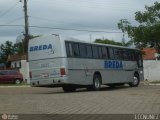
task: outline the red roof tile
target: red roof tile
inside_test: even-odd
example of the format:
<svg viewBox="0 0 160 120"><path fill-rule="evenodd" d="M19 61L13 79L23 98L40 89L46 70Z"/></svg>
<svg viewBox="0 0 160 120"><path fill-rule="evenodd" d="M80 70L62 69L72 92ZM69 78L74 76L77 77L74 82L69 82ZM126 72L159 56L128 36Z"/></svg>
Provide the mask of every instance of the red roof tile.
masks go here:
<svg viewBox="0 0 160 120"><path fill-rule="evenodd" d="M23 60L27 60L27 55L26 54L23 54L19 55L9 55L7 61L12 61Z"/></svg>
<svg viewBox="0 0 160 120"><path fill-rule="evenodd" d="M155 49L153 48L144 48L142 51L146 54L143 55L143 59L146 60L152 60L156 59L155 54L156 53L157 53Z"/></svg>

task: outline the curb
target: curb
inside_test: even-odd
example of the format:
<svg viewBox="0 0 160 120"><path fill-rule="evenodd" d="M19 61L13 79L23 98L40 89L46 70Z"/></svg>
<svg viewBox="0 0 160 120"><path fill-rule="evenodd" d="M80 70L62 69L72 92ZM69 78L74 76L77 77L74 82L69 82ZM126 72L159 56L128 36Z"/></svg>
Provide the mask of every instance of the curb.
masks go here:
<svg viewBox="0 0 160 120"><path fill-rule="evenodd" d="M26 85L22 86L0 86L0 88L27 88L32 86L29 85Z"/></svg>
<svg viewBox="0 0 160 120"><path fill-rule="evenodd" d="M160 85L160 83L152 83L146 82L141 84L145 85L149 85L158 86Z"/></svg>
<svg viewBox="0 0 160 120"><path fill-rule="evenodd" d="M160 85L160 83L149 83L149 85L158 86Z"/></svg>

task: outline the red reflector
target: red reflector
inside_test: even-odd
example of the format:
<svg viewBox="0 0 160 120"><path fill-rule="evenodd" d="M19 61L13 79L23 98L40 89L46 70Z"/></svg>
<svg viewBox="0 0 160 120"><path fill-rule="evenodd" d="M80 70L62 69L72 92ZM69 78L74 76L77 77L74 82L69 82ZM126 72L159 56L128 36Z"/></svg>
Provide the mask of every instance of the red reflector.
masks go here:
<svg viewBox="0 0 160 120"><path fill-rule="evenodd" d="M66 75L65 68L60 68L61 77L62 75Z"/></svg>
<svg viewBox="0 0 160 120"><path fill-rule="evenodd" d="M32 77L32 72L29 72L29 75L31 79Z"/></svg>

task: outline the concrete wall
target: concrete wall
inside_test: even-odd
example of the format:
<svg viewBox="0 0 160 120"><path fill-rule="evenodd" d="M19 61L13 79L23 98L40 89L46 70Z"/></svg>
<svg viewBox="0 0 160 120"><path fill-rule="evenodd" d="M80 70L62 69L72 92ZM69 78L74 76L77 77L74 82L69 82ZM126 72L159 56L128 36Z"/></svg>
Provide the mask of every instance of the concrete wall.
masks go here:
<svg viewBox="0 0 160 120"><path fill-rule="evenodd" d="M25 60L21 60L21 67L20 71L23 75L24 81L25 81L29 84L30 83L29 70L29 63Z"/></svg>
<svg viewBox="0 0 160 120"><path fill-rule="evenodd" d="M160 61L150 60L144 60L144 80L147 80L145 79L152 81L160 81Z"/></svg>

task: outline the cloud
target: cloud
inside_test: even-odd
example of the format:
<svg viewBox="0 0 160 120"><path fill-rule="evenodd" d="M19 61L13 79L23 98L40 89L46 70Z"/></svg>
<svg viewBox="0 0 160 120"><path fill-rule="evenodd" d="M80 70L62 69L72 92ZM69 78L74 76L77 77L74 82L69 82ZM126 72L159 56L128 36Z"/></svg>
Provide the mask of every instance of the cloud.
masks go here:
<svg viewBox="0 0 160 120"><path fill-rule="evenodd" d="M139 10L144 10L144 5L152 5L156 0L149 1L147 0L118 0L28 0L28 4L29 24L32 25L48 27L55 27L71 29L85 29L90 30L113 31L118 31L117 24L119 20L124 18L129 20L132 23L137 24L134 19L134 13ZM0 0L0 17L4 13L11 8L12 9L0 18L0 24L8 24L10 25L17 24L24 25L23 12L23 3L18 2L18 0L11 0L3 1L5 0ZM39 34L48 34L59 33L63 35L78 37L79 39L83 39L87 40L90 39L90 34L92 34L92 39L105 37L106 38L113 39L119 42L122 38L122 34L112 33L95 33L87 32L65 31L49 29L30 28L30 33L34 35ZM0 27L0 43L4 39L10 39L12 40L24 32L24 27Z"/></svg>

